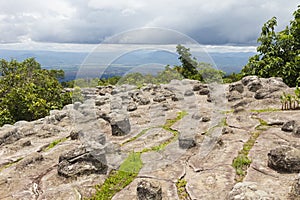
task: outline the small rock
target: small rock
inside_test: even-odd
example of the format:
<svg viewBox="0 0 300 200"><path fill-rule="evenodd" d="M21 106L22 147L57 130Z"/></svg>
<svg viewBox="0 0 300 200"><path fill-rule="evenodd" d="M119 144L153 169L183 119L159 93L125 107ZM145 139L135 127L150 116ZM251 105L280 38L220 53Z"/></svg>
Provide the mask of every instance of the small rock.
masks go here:
<svg viewBox="0 0 300 200"><path fill-rule="evenodd" d="M166 97L163 95L158 95L154 97L153 101L157 102L161 102L166 100Z"/></svg>
<svg viewBox="0 0 300 200"><path fill-rule="evenodd" d="M194 94L195 93L191 90L187 90L184 92L184 96L193 96Z"/></svg>
<svg viewBox="0 0 300 200"><path fill-rule="evenodd" d="M248 90L252 92L255 92L262 88L262 85L260 81L258 80L253 80L255 81L251 81L247 86Z"/></svg>
<svg viewBox="0 0 300 200"><path fill-rule="evenodd" d="M136 110L137 108L136 104L132 102L128 104L130 105L127 106L127 111L131 112Z"/></svg>
<svg viewBox="0 0 300 200"><path fill-rule="evenodd" d="M226 96L229 102L235 101L239 100L243 98L242 94L237 91L236 92L235 90L231 92Z"/></svg>
<svg viewBox="0 0 300 200"><path fill-rule="evenodd" d="M117 136L121 136L125 135L129 133L131 129L131 124L130 126L129 118L125 115L127 114L113 113L110 116L109 122L110 122L112 130L112 135Z"/></svg>
<svg viewBox="0 0 300 200"><path fill-rule="evenodd" d="M201 118L202 123L203 122L207 122L211 120L210 119L209 117L205 117L205 116Z"/></svg>
<svg viewBox="0 0 300 200"><path fill-rule="evenodd" d="M299 199L300 197L300 174L298 174L298 176L295 180L292 186L290 194L291 199Z"/></svg>
<svg viewBox="0 0 300 200"><path fill-rule="evenodd" d="M199 95L208 95L209 93L209 89L207 88L203 88L199 91Z"/></svg>
<svg viewBox="0 0 300 200"><path fill-rule="evenodd" d="M77 148L70 151L64 154L62 154L59 158L58 169L58 175L66 177L66 178L71 177L76 177L82 175L88 175L93 173L102 174L106 174L108 168L106 162L105 151L102 149L93 150L96 152L88 151L84 146Z"/></svg>
<svg viewBox="0 0 300 200"><path fill-rule="evenodd" d="M240 82L235 82L237 83L230 84L229 87L229 92L236 91L240 93L243 93L244 89L244 87L242 83Z"/></svg>
<svg viewBox="0 0 300 200"><path fill-rule="evenodd" d="M22 147L31 146L31 141L29 140L26 141L21 144Z"/></svg>
<svg viewBox="0 0 300 200"><path fill-rule="evenodd" d="M195 136L191 134L189 135L181 135L178 140L179 142L179 147L182 149L189 149L196 146L196 143Z"/></svg>
<svg viewBox="0 0 300 200"><path fill-rule="evenodd" d="M300 126L298 126L298 127L294 129L293 135L296 137L300 137Z"/></svg>
<svg viewBox="0 0 300 200"><path fill-rule="evenodd" d="M299 173L300 171L300 150L296 148L289 146L282 146L272 150L268 154L268 166L273 169L279 172L296 173L294 172Z"/></svg>
<svg viewBox="0 0 300 200"><path fill-rule="evenodd" d="M222 132L222 134L232 134L233 132L233 130L227 127L223 127Z"/></svg>
<svg viewBox="0 0 300 200"><path fill-rule="evenodd" d="M292 132L294 130L296 122L294 121L296 120L291 120L293 121L289 121L285 123L284 123L281 129L283 131L288 132Z"/></svg>
<svg viewBox="0 0 300 200"><path fill-rule="evenodd" d="M137 186L137 200L162 200L162 190L160 184L144 180L143 180L139 182Z"/></svg>

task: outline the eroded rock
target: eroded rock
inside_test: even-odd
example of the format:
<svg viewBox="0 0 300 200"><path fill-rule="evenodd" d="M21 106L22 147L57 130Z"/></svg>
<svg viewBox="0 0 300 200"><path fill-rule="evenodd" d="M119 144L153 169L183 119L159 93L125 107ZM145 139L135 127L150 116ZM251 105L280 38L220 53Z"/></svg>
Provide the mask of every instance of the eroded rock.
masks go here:
<svg viewBox="0 0 300 200"><path fill-rule="evenodd" d="M137 199L140 200L162 200L162 189L159 183L155 182L145 181L147 180L143 180L139 182L137 186Z"/></svg>
<svg viewBox="0 0 300 200"><path fill-rule="evenodd" d="M108 168L106 162L105 152L104 148L102 149L98 149L93 151L89 151L84 147L82 146L80 147L72 150L64 154L62 154L59 158L58 169L58 174L65 177L69 178L70 177L74 177L82 175L88 175L93 173L104 174L106 173Z"/></svg>
<svg viewBox="0 0 300 200"><path fill-rule="evenodd" d="M295 173L299 173L300 171L300 150L296 148L289 146L284 146L273 149L268 154L268 166L273 169L279 172Z"/></svg>

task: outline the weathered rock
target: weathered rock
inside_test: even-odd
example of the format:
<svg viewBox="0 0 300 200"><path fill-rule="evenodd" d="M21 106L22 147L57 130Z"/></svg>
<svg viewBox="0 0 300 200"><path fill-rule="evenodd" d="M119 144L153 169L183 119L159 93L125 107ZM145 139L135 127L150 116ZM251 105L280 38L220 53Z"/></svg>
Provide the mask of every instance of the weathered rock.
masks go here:
<svg viewBox="0 0 300 200"><path fill-rule="evenodd" d="M162 102L166 100L166 97L163 95L158 95L154 97L153 100L153 101L158 102Z"/></svg>
<svg viewBox="0 0 300 200"><path fill-rule="evenodd" d="M293 134L295 137L300 137L300 126L299 126L295 128Z"/></svg>
<svg viewBox="0 0 300 200"><path fill-rule="evenodd" d="M10 144L20 139L21 137L22 139L22 135L18 132L16 127L12 126L4 126L6 127L2 127L2 129L0 131L0 145L9 144Z"/></svg>
<svg viewBox="0 0 300 200"><path fill-rule="evenodd" d="M207 88L203 88L199 90L199 95L208 95L209 93L209 89Z"/></svg>
<svg viewBox="0 0 300 200"><path fill-rule="evenodd" d="M128 104L130 105L127 106L127 111L131 112L136 110L137 108L136 104L132 102Z"/></svg>
<svg viewBox="0 0 300 200"><path fill-rule="evenodd" d="M244 86L246 86L250 83L254 81L258 80L260 79L256 76L245 76L247 77L243 77L241 81Z"/></svg>
<svg viewBox="0 0 300 200"><path fill-rule="evenodd" d="M279 172L295 173L299 173L300 171L300 150L296 148L289 146L282 146L275 149L272 149L268 155L268 166L273 169Z"/></svg>
<svg viewBox="0 0 300 200"><path fill-rule="evenodd" d="M129 133L131 129L131 127L128 116L127 115L123 113L124 114L118 113L112 113L111 112L109 121L111 126L112 131L112 135L117 136L121 136L125 135Z"/></svg>
<svg viewBox="0 0 300 200"><path fill-rule="evenodd" d="M195 93L191 90L187 90L184 92L184 96L193 96L194 94Z"/></svg>
<svg viewBox="0 0 300 200"><path fill-rule="evenodd" d="M244 89L244 87L242 83L240 82L235 82L237 83L230 84L229 87L229 92L236 91L240 93L243 93Z"/></svg>
<svg viewBox="0 0 300 200"><path fill-rule="evenodd" d="M106 162L105 152L104 149L100 149L96 150L99 152L93 152L87 151L85 147L81 147L72 150L66 153L67 154L62 154L59 158L58 169L58 173L60 176L69 177L74 177L82 175L88 175L93 173L102 174L106 174L108 168Z"/></svg>
<svg viewBox="0 0 300 200"><path fill-rule="evenodd" d="M289 121L283 124L282 128L280 129L283 131L288 132L292 132L294 130L296 122L294 121L296 120L293 120Z"/></svg>
<svg viewBox="0 0 300 200"><path fill-rule="evenodd" d="M257 187L256 183L252 182L238 182L233 188L229 195L228 199L231 200L253 200L270 199L274 199L274 196L264 191L260 190L257 189Z"/></svg>
<svg viewBox="0 0 300 200"><path fill-rule="evenodd" d="M255 81L251 81L247 86L248 90L252 92L255 92L262 88L263 85L261 84L260 80L253 80Z"/></svg>
<svg viewBox="0 0 300 200"><path fill-rule="evenodd" d="M206 122L210 121L210 117L204 116L200 119L202 122Z"/></svg>
<svg viewBox="0 0 300 200"><path fill-rule="evenodd" d="M139 182L137 186L137 199L140 200L162 200L162 189L160 185L160 184L157 183L144 180L143 180Z"/></svg>
<svg viewBox="0 0 300 200"><path fill-rule="evenodd" d="M233 130L232 129L227 127L223 127L222 132L222 134L232 134L233 132Z"/></svg>
<svg viewBox="0 0 300 200"><path fill-rule="evenodd" d="M227 94L227 96L226 96L229 102L235 101L239 100L243 98L242 94L235 90Z"/></svg>
<svg viewBox="0 0 300 200"><path fill-rule="evenodd" d="M196 146L196 142L195 135L192 134L184 135L182 133L178 139L179 143L179 147L183 149L189 149Z"/></svg>
<svg viewBox="0 0 300 200"><path fill-rule="evenodd" d="M208 88L208 85L200 83L197 83L193 85L193 91L200 91L201 89Z"/></svg>
<svg viewBox="0 0 300 200"><path fill-rule="evenodd" d="M298 176L295 180L292 186L290 194L290 199L300 199L300 174L298 174Z"/></svg>

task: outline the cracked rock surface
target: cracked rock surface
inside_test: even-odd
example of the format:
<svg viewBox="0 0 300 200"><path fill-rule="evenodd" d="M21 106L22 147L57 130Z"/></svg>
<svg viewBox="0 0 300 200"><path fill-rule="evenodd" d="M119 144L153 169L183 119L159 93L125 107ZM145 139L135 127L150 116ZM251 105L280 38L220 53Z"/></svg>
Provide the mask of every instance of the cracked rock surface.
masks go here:
<svg viewBox="0 0 300 200"><path fill-rule="evenodd" d="M299 153L300 145L299 136L300 110L281 111L280 96L282 92L293 93L293 88L289 88L278 78L265 79L252 76L235 83L222 85L212 84L208 85L191 80L173 80L168 84L158 85L147 85L139 89L130 85L98 87L82 90L86 100L82 103L78 102L65 106L64 109L51 111L49 116L32 122L20 121L13 125L6 125L0 128L0 199L78 199L89 198L96 192L95 185L101 185L109 175L111 170L116 170L132 151L138 152L161 145L159 150L144 151L141 155L143 166L134 180L119 192L112 199L129 200L141 198L138 191L154 196L153 199L176 200L182 190L178 190L177 185L178 180L186 181L184 188L187 199L299 199ZM252 163L245 170L245 176L241 182L236 181L236 172L232 165L233 161L244 147L253 132L260 133L249 150L248 156ZM179 120L166 130L165 125L176 118L180 111L184 111L188 114Z"/></svg>

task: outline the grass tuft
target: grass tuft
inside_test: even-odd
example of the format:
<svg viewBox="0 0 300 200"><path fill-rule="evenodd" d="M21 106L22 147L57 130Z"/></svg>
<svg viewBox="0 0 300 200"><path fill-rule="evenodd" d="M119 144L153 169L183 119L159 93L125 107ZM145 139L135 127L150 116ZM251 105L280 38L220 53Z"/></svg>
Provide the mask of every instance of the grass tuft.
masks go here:
<svg viewBox="0 0 300 200"><path fill-rule="evenodd" d="M44 150L45 151L47 151L51 149L60 143L61 143L67 140L69 138L61 138L59 139L58 139L50 143Z"/></svg>

